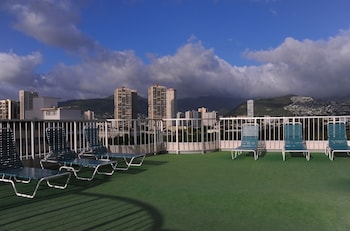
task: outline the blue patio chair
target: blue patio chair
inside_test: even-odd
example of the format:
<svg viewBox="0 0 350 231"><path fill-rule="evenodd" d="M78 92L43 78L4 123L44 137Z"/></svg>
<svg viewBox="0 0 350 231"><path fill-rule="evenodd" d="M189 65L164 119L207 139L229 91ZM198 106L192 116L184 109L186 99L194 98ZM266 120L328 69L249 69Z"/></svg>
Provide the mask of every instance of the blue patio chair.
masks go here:
<svg viewBox="0 0 350 231"><path fill-rule="evenodd" d="M339 122L341 121L337 122L331 122L327 124L328 138L328 144L325 152L328 156L330 160L334 160L334 154L335 152L342 153L347 153L348 156L350 152L350 148L347 141L346 129L346 125L345 122Z"/></svg>
<svg viewBox="0 0 350 231"><path fill-rule="evenodd" d="M285 123L284 126L284 146L282 150L282 154L283 160L284 162L286 158L286 152L291 153L302 153L306 158L308 162L310 159L310 152L306 147L305 142L304 142L302 133L303 131L302 124L298 122L299 123Z"/></svg>
<svg viewBox="0 0 350 231"><path fill-rule="evenodd" d="M50 149L49 153L40 162L42 168L44 169L44 163L51 163L58 164L60 170L63 169L73 172L76 178L80 180L86 180L91 181L96 174L111 175L113 174L115 170L117 165L117 161L105 160L87 159L83 159L77 158L76 153L72 151L66 139L66 134L64 129L59 127L52 127L46 129L46 136ZM86 168L93 169L92 176L88 177L79 176L78 174L82 168ZM107 165L110 171L99 171L103 167Z"/></svg>
<svg viewBox="0 0 350 231"><path fill-rule="evenodd" d="M64 171L65 172L59 171L46 169L27 167L24 166L16 150L15 143L12 130L8 128L0 128L0 160L1 164L0 169L0 182L6 182L11 184L16 195L19 196L29 198L34 198L41 182L46 180L47 186L60 189L65 189L67 186L70 179L71 173ZM18 183L29 183L33 180L37 182L32 193L22 193L18 192L16 185ZM65 183L60 185L50 183L50 179L67 177Z"/></svg>
<svg viewBox="0 0 350 231"><path fill-rule="evenodd" d="M109 152L106 146L105 146L100 142L99 133L99 127L85 126L84 129L84 136L86 140L88 145L87 149L82 151L79 155L79 157L91 156L97 159L108 159L106 160L114 159L118 161L116 168L116 170L122 170L126 171L132 166L141 166L146 156L146 153L119 153ZM120 162L123 161L123 163Z"/></svg>
<svg viewBox="0 0 350 231"><path fill-rule="evenodd" d="M242 125L241 145L231 151L231 155L232 159L238 158L236 157L244 152L253 152L254 158L256 161L261 153L261 151L259 148L259 125L255 123L248 123Z"/></svg>

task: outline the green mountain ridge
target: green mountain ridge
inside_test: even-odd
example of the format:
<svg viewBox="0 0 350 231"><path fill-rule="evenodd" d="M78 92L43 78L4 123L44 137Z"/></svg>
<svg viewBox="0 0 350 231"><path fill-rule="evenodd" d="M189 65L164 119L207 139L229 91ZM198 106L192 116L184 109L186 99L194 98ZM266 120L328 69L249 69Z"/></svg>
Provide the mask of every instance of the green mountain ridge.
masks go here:
<svg viewBox="0 0 350 231"><path fill-rule="evenodd" d="M344 104L344 99L340 102L319 100L308 97L304 97L293 95L285 95L285 96L266 98L260 98L254 99L254 116L282 116L305 115L342 115L350 113L350 101ZM184 112L192 110L198 110L198 108L204 107L208 109L208 111L217 111L219 116L229 117L232 116L245 116L247 113L247 106L246 99L241 99L226 97L205 96L203 97L179 99L177 103L179 112ZM99 99L71 100L59 103L59 107L71 107L80 108L82 111L91 110L95 112L95 117L99 119L113 118L114 102L113 96ZM147 99L139 96L138 99L138 113L147 116L148 104ZM310 100L303 102L293 102L292 97L301 98L309 98ZM293 108L289 106L293 104ZM289 111L288 108L292 108Z"/></svg>
<svg viewBox="0 0 350 231"><path fill-rule="evenodd" d="M295 95L285 95L287 96L283 96L271 98L266 98L254 99L254 116L263 116L267 115L272 116L292 116L292 113L289 111L284 109L284 107L290 105L292 102L291 97ZM247 104L246 102L242 102L239 106L235 108L226 114L226 116L243 116L247 114Z"/></svg>

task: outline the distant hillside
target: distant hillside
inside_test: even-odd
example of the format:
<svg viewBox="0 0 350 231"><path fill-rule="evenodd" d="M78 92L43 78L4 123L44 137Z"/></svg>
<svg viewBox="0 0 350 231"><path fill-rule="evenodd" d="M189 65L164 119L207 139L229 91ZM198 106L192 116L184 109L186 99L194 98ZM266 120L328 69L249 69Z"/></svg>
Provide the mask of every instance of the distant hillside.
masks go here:
<svg viewBox="0 0 350 231"><path fill-rule="evenodd" d="M344 102L328 101L313 99L312 97L288 95L274 98L254 99L254 115L257 116L301 116L324 115L350 115L350 101ZM236 99L224 97L215 97L207 96L205 97L178 99L178 111L184 112L191 110L196 110L201 107L205 107L210 111L217 111L220 116L228 117L231 116L247 116L247 107L245 99ZM60 107L71 107L80 108L82 111L91 110L95 112L95 118L114 118L114 101L113 96L109 97L100 99L72 100L58 103ZM147 116L148 103L146 98L138 97L138 113Z"/></svg>
<svg viewBox="0 0 350 231"><path fill-rule="evenodd" d="M236 107L244 101L244 99L239 99L228 97L227 97L205 96L204 97L192 98L179 99L178 102L178 111L183 112L191 110L196 110L199 108L204 107L208 109L208 111L217 111L219 115L224 115L226 114L234 108Z"/></svg>
<svg viewBox="0 0 350 231"><path fill-rule="evenodd" d="M90 110L95 112L95 116L98 118L113 118L114 102L113 96L109 96L111 97L94 99L78 100L72 100L60 102L58 104L59 107L70 107L79 108L83 111L85 111Z"/></svg>
<svg viewBox="0 0 350 231"><path fill-rule="evenodd" d="M196 110L201 107L206 107L210 111L217 111L220 115L224 115L231 110L244 101L243 99L236 99L225 97L206 96L204 97L180 99L177 101L178 111L184 112L191 110ZM97 99L73 100L59 102L59 107L72 107L79 108L83 111L90 110L94 111L96 118L114 118L114 100L113 96L109 96L109 97ZM147 99L142 97L138 97L138 113L140 114L147 115L148 107L148 103Z"/></svg>
<svg viewBox="0 0 350 231"><path fill-rule="evenodd" d="M292 116L292 113L289 111L284 109L284 107L292 103L291 99L292 95L286 95L288 96L283 96L279 97L262 99L254 99L254 115L257 116L263 116L267 115L274 116ZM247 115L247 106L246 102L244 102L238 106L224 116L240 116Z"/></svg>

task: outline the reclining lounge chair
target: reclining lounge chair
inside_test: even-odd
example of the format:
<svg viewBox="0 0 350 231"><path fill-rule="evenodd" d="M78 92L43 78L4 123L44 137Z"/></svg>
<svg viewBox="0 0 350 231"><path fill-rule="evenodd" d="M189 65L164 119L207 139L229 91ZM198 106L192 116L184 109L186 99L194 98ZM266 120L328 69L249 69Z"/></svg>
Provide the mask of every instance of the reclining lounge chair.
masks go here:
<svg viewBox="0 0 350 231"><path fill-rule="evenodd" d="M142 153L117 153L109 152L107 148L100 142L99 135L99 128L95 127L85 126L84 129L84 136L88 144L88 148L79 154L79 157L91 156L97 159L106 159L108 160L113 159L118 160L118 166L116 166L116 170L128 170L132 166L141 166L145 158L146 154Z"/></svg>
<svg viewBox="0 0 350 231"><path fill-rule="evenodd" d="M286 158L286 152L293 153L301 153L305 156L307 161L311 160L310 159L310 151L308 150L307 149L303 139L302 132L302 124L300 123L285 123L284 126L284 146L282 150L282 157L284 162Z"/></svg>
<svg viewBox="0 0 350 231"><path fill-rule="evenodd" d="M61 167L58 169L65 169L72 172L78 180L86 180L91 181L96 174L113 175L117 165L117 161L107 160L83 159L77 158L76 153L72 151L66 140L66 134L63 128L56 127L52 128L46 128L46 137L50 148L50 152L45 158L40 161L41 167L44 168L44 163L52 163L57 164ZM88 168L93 169L93 174L89 177L83 177L78 175L78 174L82 168ZM100 168L104 167L109 166L111 170L108 172L104 171L100 171Z"/></svg>
<svg viewBox="0 0 350 231"><path fill-rule="evenodd" d="M338 152L343 153L347 153L348 156L350 152L350 148L347 142L346 127L345 122L332 122L327 124L328 138L328 144L326 148L325 154L328 155L328 156L330 160L334 160L334 153Z"/></svg>
<svg viewBox="0 0 350 231"><path fill-rule="evenodd" d="M233 159L238 158L236 157L244 152L253 152L254 156L254 159L257 160L260 154L261 154L259 148L258 141L259 143L259 125L255 123L248 123L242 125L242 132L241 145L231 151L232 160Z"/></svg>
<svg viewBox="0 0 350 231"><path fill-rule="evenodd" d="M46 180L47 186L60 189L65 189L70 179L71 174L70 172L53 170L36 168L29 167L25 167L22 163L16 150L14 138L12 130L8 128L0 128L0 160L1 164L0 169L0 181L10 183L12 186L16 195L19 196L29 198L34 198L41 182ZM17 191L16 183L29 183L33 180L37 182L32 193L21 193ZM66 177L66 181L63 185L59 185L50 183L50 180L56 178L63 178Z"/></svg>

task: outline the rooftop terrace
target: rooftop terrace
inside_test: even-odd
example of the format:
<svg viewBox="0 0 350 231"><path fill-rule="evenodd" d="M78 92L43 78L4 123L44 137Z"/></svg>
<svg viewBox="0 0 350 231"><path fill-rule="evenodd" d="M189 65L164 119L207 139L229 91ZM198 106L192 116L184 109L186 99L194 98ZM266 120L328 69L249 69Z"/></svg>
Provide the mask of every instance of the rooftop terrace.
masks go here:
<svg viewBox="0 0 350 231"><path fill-rule="evenodd" d="M334 161L330 161L323 153L312 153L310 162L301 156L289 156L283 163L280 152L268 152L256 161L250 156L239 156L236 160L231 159L230 152L222 151L203 154L178 155L172 154L152 155L147 157L141 167L134 167L126 171L117 172L112 176L98 176L91 182L72 180L66 190L57 190L42 186L33 200L15 196L10 184L0 184L0 230L161 230L202 230L319 230L347 230L350 226L350 176L349 171L350 157L336 156Z"/></svg>

